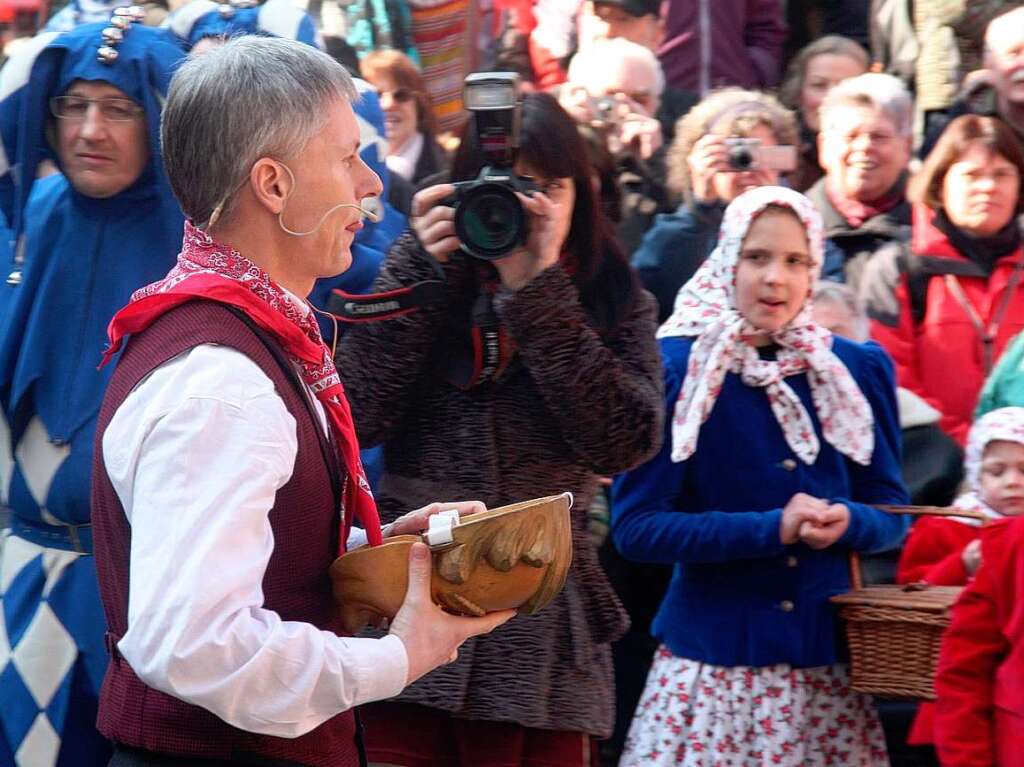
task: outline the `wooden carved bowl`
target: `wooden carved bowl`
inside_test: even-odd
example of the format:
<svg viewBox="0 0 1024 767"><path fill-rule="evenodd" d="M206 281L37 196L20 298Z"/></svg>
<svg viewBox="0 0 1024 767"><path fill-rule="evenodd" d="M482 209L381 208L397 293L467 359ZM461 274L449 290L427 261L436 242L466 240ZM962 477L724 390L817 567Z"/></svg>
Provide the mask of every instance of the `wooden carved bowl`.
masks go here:
<svg viewBox="0 0 1024 767"><path fill-rule="evenodd" d="M572 538L569 513L573 498L569 493L519 503L464 517L452 530L452 542L432 548L433 569L430 588L434 602L450 613L477 617L496 610L513 609L530 615L547 605L563 587L572 557ZM427 540L425 535L404 535L386 539L380 547L365 546L338 557L330 568L334 596L340 607L342 624L348 633L355 633L368 625L378 625L382 618L393 619L404 600L408 584L409 551L413 543Z"/></svg>

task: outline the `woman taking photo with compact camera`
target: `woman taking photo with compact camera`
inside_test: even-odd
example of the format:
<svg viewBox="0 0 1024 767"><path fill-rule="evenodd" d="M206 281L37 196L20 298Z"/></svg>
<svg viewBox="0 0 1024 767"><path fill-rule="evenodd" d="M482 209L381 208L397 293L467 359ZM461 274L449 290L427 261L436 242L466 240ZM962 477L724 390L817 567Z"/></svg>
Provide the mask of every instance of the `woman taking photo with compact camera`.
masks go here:
<svg viewBox="0 0 1024 767"><path fill-rule="evenodd" d="M781 171L777 163L748 165L730 160L738 154L744 157L748 152L733 152L737 138L773 152L773 161L780 154L792 154L789 170L796 167L795 146L798 139L796 118L771 95L730 87L708 95L677 123L676 137L668 153L669 186L683 197L683 202L675 212L658 215L631 258L644 285L658 300L660 321L670 316L678 292L714 248L725 207L742 192L755 187L780 183Z"/></svg>
<svg viewBox="0 0 1024 767"><path fill-rule="evenodd" d="M540 192L517 196L529 216L526 244L492 261L471 258L460 250L453 208L438 204L455 190L449 183L424 189L415 196L411 228L390 251L374 289L392 291L444 275L442 299L392 320L355 325L342 339L338 360L362 444L384 446L384 472L376 494L382 517L392 519L416 500L437 493L483 500L489 507L570 490L572 494L573 562L563 591L540 613L515 618L493 636L463 645L456 660L410 688L397 700L363 709L369 761L413 767L513 765L582 767L597 762L593 740L611 734L614 704L610 644L626 629L626 616L600 567L587 530L587 511L602 476L618 473L645 460L659 447L662 420L661 377L655 339L655 301L639 287L603 216L591 182L591 168L573 120L546 94L529 94L522 105L519 153L513 171L532 175ZM474 180L485 163L478 136L470 125L455 159L452 180Z"/></svg>

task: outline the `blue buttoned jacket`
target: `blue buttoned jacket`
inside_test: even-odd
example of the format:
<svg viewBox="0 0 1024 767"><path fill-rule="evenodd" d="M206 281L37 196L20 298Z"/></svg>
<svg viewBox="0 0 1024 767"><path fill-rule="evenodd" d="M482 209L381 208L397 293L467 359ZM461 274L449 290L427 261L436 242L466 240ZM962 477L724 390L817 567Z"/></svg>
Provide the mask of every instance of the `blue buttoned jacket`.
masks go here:
<svg viewBox="0 0 1024 767"><path fill-rule="evenodd" d="M845 650L830 597L850 589L849 551L870 552L894 548L903 541L908 519L880 511L868 504L904 504L910 502L900 473L900 434L892 363L877 343L857 344L836 337L833 350L852 374L875 412L875 448L870 466L861 466L844 457L823 439L806 373L786 378L813 420L822 447L813 465L804 464L788 446L771 410L764 389L745 386L737 374L727 373L719 398L700 433L695 453L681 464L670 461L672 414L682 386L693 338L669 338L661 340L667 408L664 447L653 460L619 477L613 486L612 539L624 556L635 561L675 564L672 580L652 626L652 633L677 656L723 666L763 666L784 663L797 667L816 667L844 660ZM779 530L783 506L798 491L848 506L852 514L848 531L830 548L817 552L802 544L782 545Z"/></svg>

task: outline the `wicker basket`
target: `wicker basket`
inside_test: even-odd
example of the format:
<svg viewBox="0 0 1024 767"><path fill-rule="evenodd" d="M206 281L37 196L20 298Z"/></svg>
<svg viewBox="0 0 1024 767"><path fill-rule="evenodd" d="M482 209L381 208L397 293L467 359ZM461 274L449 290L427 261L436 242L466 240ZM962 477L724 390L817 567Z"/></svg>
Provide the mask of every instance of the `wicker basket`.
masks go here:
<svg viewBox="0 0 1024 767"><path fill-rule="evenodd" d="M855 553L850 555L853 591L832 598L845 622L851 657L851 687L854 691L896 699L935 700L934 679L942 634L950 621L950 609L963 587L937 586L926 584L862 586L859 559ZM956 516L984 519L982 515L953 508L897 506L882 506L888 512L919 515Z"/></svg>
<svg viewBox="0 0 1024 767"><path fill-rule="evenodd" d="M950 621L949 609L961 591L961 587L929 586L922 590L907 590L906 586L890 585L864 587L832 598L840 607L840 616L846 621L846 631L851 657L851 686L855 691L890 698L935 700L933 683L942 633Z"/></svg>

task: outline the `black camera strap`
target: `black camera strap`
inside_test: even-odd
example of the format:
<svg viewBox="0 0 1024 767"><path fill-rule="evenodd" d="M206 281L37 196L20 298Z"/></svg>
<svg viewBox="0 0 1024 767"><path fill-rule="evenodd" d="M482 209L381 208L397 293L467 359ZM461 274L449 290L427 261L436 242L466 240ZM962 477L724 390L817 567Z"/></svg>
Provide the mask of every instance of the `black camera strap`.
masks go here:
<svg viewBox="0 0 1024 767"><path fill-rule="evenodd" d="M504 333L493 305L493 295L485 289L477 297L474 303L472 314L471 336L473 352L473 370L463 388L470 388L483 382L495 379L505 367L507 349L504 340Z"/></svg>
<svg viewBox="0 0 1024 767"><path fill-rule="evenodd" d="M372 322L392 319L410 314L427 305L442 301L444 297L445 282L439 280L425 280L405 287L380 293L362 294L351 294L339 289L331 290L325 309L340 321L348 323Z"/></svg>
<svg viewBox="0 0 1024 767"><path fill-rule="evenodd" d="M494 286L478 276L478 293L472 299L472 307L464 305L461 322L455 318L442 335L447 339L438 361L437 372L453 385L465 390L499 378L507 369L514 356L514 346L503 327L494 307ZM341 322L355 324L389 320L412 314L422 308L445 300L446 283L441 280L425 280L394 290L368 294L352 294L339 289L331 290L324 308Z"/></svg>
<svg viewBox="0 0 1024 767"><path fill-rule="evenodd" d="M503 326L494 307L494 286L482 283L474 294L467 296L468 302L454 308L435 348L432 367L435 375L463 391L500 379L516 359L514 343Z"/></svg>

